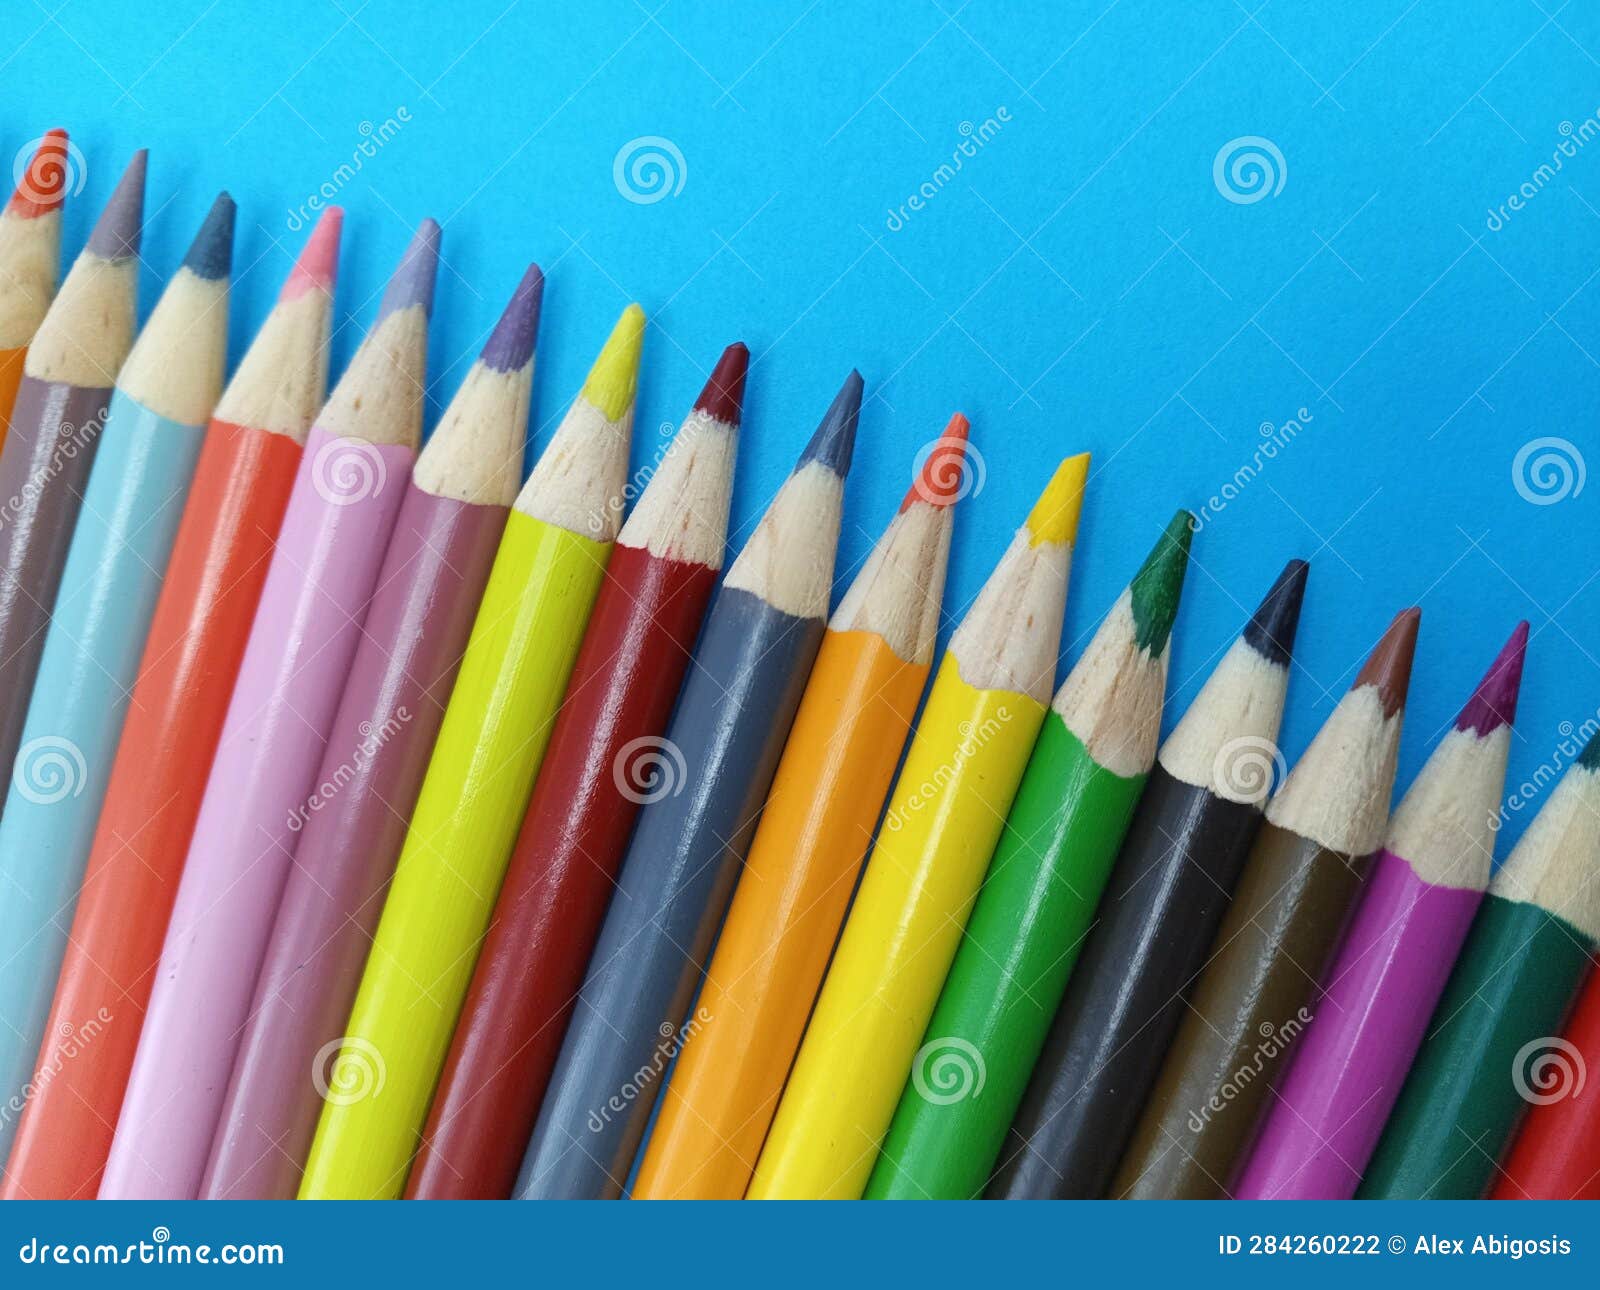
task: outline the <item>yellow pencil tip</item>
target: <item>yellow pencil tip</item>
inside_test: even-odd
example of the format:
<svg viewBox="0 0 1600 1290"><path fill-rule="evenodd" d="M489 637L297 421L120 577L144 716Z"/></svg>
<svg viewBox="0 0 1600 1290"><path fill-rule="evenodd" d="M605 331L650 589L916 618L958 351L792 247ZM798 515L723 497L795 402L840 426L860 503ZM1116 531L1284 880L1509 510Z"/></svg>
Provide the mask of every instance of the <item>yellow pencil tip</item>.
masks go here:
<svg viewBox="0 0 1600 1290"><path fill-rule="evenodd" d="M628 306L620 316L587 378L582 392L585 399L596 407L611 421L619 421L634 404L646 314L637 303Z"/></svg>
<svg viewBox="0 0 1600 1290"><path fill-rule="evenodd" d="M1033 546L1044 543L1067 544L1075 542L1090 461L1090 454L1082 453L1063 460L1027 518L1026 524Z"/></svg>

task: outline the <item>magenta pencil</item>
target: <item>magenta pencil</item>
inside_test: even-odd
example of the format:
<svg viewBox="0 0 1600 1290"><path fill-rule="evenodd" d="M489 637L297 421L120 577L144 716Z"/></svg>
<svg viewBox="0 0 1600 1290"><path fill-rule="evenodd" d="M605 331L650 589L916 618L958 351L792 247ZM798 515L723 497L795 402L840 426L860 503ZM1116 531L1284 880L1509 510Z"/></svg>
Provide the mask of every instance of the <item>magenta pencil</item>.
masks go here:
<svg viewBox="0 0 1600 1290"><path fill-rule="evenodd" d="M1346 1199L1353 1196L1404 1081L1489 880L1495 833L1527 640L1528 623L1518 626L1399 805L1344 943L1324 983L1325 992L1299 1042L1235 1192L1240 1199Z"/></svg>
<svg viewBox="0 0 1600 1290"><path fill-rule="evenodd" d="M299 1187L329 1076L433 745L520 477L543 279L532 266L422 453L406 491L313 793L291 827L299 835L294 864L272 932L202 1187L204 1198L293 1199Z"/></svg>
<svg viewBox="0 0 1600 1290"><path fill-rule="evenodd" d="M438 227L428 220L414 239L384 294L377 321L311 430L277 540L189 848L100 1191L103 1198L191 1199L197 1195L274 914L298 839L291 823L305 810L412 464L420 429L428 325L437 257Z"/></svg>

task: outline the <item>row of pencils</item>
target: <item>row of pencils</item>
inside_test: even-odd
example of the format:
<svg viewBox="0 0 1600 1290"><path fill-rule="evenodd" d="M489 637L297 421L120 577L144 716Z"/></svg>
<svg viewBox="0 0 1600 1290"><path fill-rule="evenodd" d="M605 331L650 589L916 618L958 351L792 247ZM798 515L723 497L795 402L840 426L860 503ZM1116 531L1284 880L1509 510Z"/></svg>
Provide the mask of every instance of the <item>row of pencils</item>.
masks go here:
<svg viewBox="0 0 1600 1290"><path fill-rule="evenodd" d="M224 382L234 204L220 196L141 331L135 317L146 161L136 156L56 291L66 139L47 135L0 223L0 763L11 768L0 821L0 1142L5 1197L863 1197L1600 1195L1600 1096L1552 1087L1600 1058L1600 742L1584 748L1490 883L1527 626L1519 625L1392 815L1390 805L1420 612L1398 614L1293 770L1274 765L1307 566L1291 560L1163 744L1158 735L1194 517L1174 514L1058 689L1053 685L1088 456L1063 461L935 660L955 504L966 491L967 421L958 415L912 465L910 491L835 606L833 566L863 387L853 372L721 579L748 353L730 345L636 499L627 466L645 315L629 305L526 481L520 478L543 280L532 266L419 454L439 227L423 223L388 283L369 333L325 398L341 214L324 213L232 379Z"/></svg>

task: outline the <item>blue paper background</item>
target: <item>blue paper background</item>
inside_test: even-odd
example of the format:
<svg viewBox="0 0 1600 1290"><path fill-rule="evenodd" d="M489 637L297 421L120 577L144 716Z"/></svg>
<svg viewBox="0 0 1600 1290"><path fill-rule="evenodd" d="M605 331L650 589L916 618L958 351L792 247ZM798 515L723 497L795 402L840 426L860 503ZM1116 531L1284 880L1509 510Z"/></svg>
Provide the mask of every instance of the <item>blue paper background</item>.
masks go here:
<svg viewBox="0 0 1600 1290"><path fill-rule="evenodd" d="M1525 778L1600 707L1600 604L1595 548L1600 483L1543 506L1518 494L1512 465L1524 443L1555 435L1600 467L1594 424L1600 354L1600 11L1589 5L1476 0L1010 2L506 3L434 5L285 0L271 6L23 0L11 8L0 74L0 159L59 122L72 129L87 185L69 206L68 250L73 253L132 147L152 148L147 308L220 184L241 201L233 354L255 330L304 235L291 213L326 183L348 211L335 370L352 351L410 226L430 213L446 225L428 420L436 416L529 258L549 274L536 389L537 443L543 443L618 309L637 298L651 314L635 458L650 461L725 342L742 336L755 353L735 508L737 531L748 531L850 364L863 370L869 391L840 567L854 567L904 491L910 459L957 407L971 415L987 478L960 514L947 611L966 605L1057 459L1087 447L1097 457L1067 621L1065 654L1073 658L1174 507L1202 507L1258 451L1262 424L1305 426L1201 531L1176 639L1169 723L1288 555L1314 560L1283 746L1296 757L1395 608L1417 601L1426 612L1401 778L1405 783L1518 616L1533 620L1533 643L1511 779ZM1218 149L1247 135L1268 139L1284 160L1276 196L1232 202L1213 179ZM618 151L648 135L672 142L682 189L650 204L627 200L613 177ZM924 209L890 217L928 182ZM977 153L939 177L965 139ZM1533 196L1490 218L1525 183ZM368 142L357 173L334 178Z"/></svg>

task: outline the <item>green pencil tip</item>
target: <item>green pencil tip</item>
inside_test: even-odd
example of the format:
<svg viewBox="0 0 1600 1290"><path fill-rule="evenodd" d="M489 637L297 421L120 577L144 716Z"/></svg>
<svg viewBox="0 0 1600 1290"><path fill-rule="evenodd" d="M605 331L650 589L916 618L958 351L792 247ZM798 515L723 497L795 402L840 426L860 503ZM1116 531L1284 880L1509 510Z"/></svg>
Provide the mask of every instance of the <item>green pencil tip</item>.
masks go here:
<svg viewBox="0 0 1600 1290"><path fill-rule="evenodd" d="M1153 656L1165 649L1176 615L1187 566L1194 519L1189 511L1180 509L1173 517L1131 583L1129 588L1138 646Z"/></svg>

